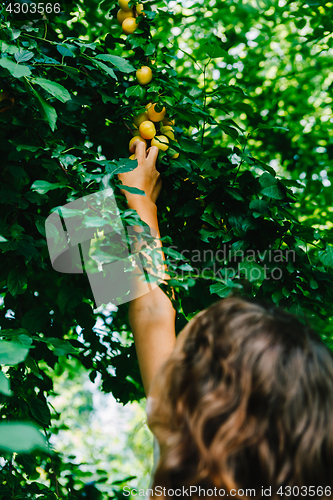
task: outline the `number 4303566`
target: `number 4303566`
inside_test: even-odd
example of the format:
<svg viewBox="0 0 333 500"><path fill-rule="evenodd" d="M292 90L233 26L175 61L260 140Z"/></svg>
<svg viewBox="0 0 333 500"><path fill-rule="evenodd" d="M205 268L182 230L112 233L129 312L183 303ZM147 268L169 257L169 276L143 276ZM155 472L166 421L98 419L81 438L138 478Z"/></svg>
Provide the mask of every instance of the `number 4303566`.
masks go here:
<svg viewBox="0 0 333 500"><path fill-rule="evenodd" d="M16 14L22 13L26 14L29 13L33 14L35 13L44 14L59 13L61 12L60 3L28 3L8 3L10 4L6 7L6 11Z"/></svg>

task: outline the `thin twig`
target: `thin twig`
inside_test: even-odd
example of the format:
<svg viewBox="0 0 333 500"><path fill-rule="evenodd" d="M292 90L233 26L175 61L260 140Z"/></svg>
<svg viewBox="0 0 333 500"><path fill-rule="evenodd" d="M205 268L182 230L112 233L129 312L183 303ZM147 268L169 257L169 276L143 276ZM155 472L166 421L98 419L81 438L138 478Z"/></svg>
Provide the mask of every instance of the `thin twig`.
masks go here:
<svg viewBox="0 0 333 500"><path fill-rule="evenodd" d="M44 23L45 27L44 35L43 39L46 40L47 31L48 27L47 29L47 23Z"/></svg>
<svg viewBox="0 0 333 500"><path fill-rule="evenodd" d="M14 225L15 224L18 217L21 211L21 209L18 209L15 216L13 221L11 225L10 224L9 229L11 229Z"/></svg>
<svg viewBox="0 0 333 500"><path fill-rule="evenodd" d="M53 473L55 480L55 491L58 498L59 496L59 484L57 476L55 470L54 464L52 458L50 457Z"/></svg>
<svg viewBox="0 0 333 500"><path fill-rule="evenodd" d="M51 462L52 470L53 475L55 480L55 492L57 497L60 498L59 495L59 484L53 460L52 459L49 438L46 427L44 427L44 431L47 444L49 451L50 449L49 457Z"/></svg>
<svg viewBox="0 0 333 500"><path fill-rule="evenodd" d="M125 126L129 131L133 133L133 129L132 129L128 126L124 120L123 121L123 122Z"/></svg>
<svg viewBox="0 0 333 500"><path fill-rule="evenodd" d="M203 109L204 113L206 109L206 75L205 73L206 69L206 65L204 68L204 105ZM205 128L206 121L204 117L203 129L202 130L201 147L203 144Z"/></svg>
<svg viewBox="0 0 333 500"><path fill-rule="evenodd" d="M178 50L182 51L185 54L193 60L195 64L197 64L199 69L202 70L201 66L198 63L192 56L182 49L178 47Z"/></svg>
<svg viewBox="0 0 333 500"><path fill-rule="evenodd" d="M233 182L231 188L233 187L237 178L239 171L241 167L244 162L244 159L242 159L240 163L236 172L236 174ZM245 154L245 151L248 139L250 135L250 133L248 133L245 139L245 142L242 153Z"/></svg>
<svg viewBox="0 0 333 500"><path fill-rule="evenodd" d="M207 63L204 67L203 73L204 75L204 105L203 110L205 114L207 101L206 84L206 69L209 64L211 60L211 58L210 57ZM202 131L201 146L203 145L204 136L206 121L205 117L204 119L203 127Z"/></svg>
<svg viewBox="0 0 333 500"><path fill-rule="evenodd" d="M69 175L67 170L65 168L61 163L59 160L57 160L59 165L63 171L64 171L67 176Z"/></svg>
<svg viewBox="0 0 333 500"><path fill-rule="evenodd" d="M87 204L89 208L90 208L99 214L101 214L101 213L98 209L94 208L89 202Z"/></svg>

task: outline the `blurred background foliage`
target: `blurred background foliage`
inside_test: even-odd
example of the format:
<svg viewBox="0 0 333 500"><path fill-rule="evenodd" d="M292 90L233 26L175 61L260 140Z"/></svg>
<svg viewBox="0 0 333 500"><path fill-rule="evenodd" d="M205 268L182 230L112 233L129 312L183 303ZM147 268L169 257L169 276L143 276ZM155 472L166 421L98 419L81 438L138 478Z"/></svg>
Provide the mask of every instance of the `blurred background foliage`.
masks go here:
<svg viewBox="0 0 333 500"><path fill-rule="evenodd" d="M125 483L137 488L147 488L149 484L152 465L152 436L145 422L145 400L135 401L125 406L118 404L111 394L106 395L101 392L99 387L100 377L92 383L88 376L87 372L78 361L63 359L63 365L64 371L58 376L53 373L54 391L54 396L50 396L49 401L59 415L59 420L53 425L51 442L64 458L74 462L78 467L75 472L75 481L82 486L87 482L94 482L99 481L99 488L105 491L112 489L111 483L135 476L136 478Z"/></svg>
<svg viewBox="0 0 333 500"><path fill-rule="evenodd" d="M134 485L146 480L151 461L151 438L143 423L143 403L123 415L110 404L101 417L93 410L97 392L86 385L88 379L122 404L143 399L143 391L127 317L127 305L97 309L86 276L59 274L51 268L45 237L45 221L51 210L109 185L113 186L126 225L136 222L135 212L126 210L115 173L135 168L127 159L132 119L149 101L161 103L176 121L174 149L181 154L175 161L168 152L161 155L158 165L164 184L158 203L160 226L176 293L177 333L196 312L237 289L246 295L265 298L310 321L331 348L333 282L332 201L333 116L332 111L332 3L321 1L250 1L144 1L145 15L134 35L124 36L116 19L117 1L61 1L61 13L42 15L14 11L14 3L2 2L0 14L0 88L9 98L0 101L1 170L0 175L0 362L2 369L0 380L0 446L2 450L0 498L80 499L121 497L127 474L135 476ZM151 66L155 78L145 89L136 83L135 72L143 63ZM113 425L128 421L126 429L119 430L119 444L113 441ZM282 260L275 263L268 250L284 251ZM228 248L224 259L217 261L215 254ZM4 422L21 422L20 427L4 427ZM49 453L49 446L58 446L61 453ZM282 273L277 280L273 278L276 265ZM256 259L248 259L248 251L255 251ZM29 433L22 425L30 421ZM33 2L14 2L19 6Z"/></svg>

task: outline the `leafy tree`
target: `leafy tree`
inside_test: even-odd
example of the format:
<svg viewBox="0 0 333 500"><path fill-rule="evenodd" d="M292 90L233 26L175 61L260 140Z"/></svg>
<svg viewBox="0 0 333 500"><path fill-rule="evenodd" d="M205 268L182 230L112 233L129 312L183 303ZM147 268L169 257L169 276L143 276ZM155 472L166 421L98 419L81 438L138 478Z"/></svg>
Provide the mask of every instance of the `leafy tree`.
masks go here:
<svg viewBox="0 0 333 500"><path fill-rule="evenodd" d="M161 154L158 166L163 178L163 191L158 201L160 226L176 296L177 332L197 312L236 289L249 296L266 298L312 322L331 347L333 247L329 214L333 211L330 168L333 154L331 53L333 46L330 3L276 0L211 0L208 5L198 0L184 2L151 1L145 3L145 16L140 16L139 28L126 38L116 19L118 7L114 0L100 2L62 1L59 14L53 1L51 12L32 14L32 2L3 3L0 13L0 85L6 99L0 100L1 173L0 264L0 323L1 403L0 446L3 451L0 498L108 498L121 496L119 484L111 485L108 494L98 492L98 484L82 486L74 464L65 463L47 447L58 417L47 400L53 386L52 374L65 370L67 358L75 359L87 370L92 381L100 373L104 392L111 392L122 404L144 397L127 317L127 304L94 313L95 303L86 275L60 274L51 267L45 236L45 220L53 209L109 186L113 187L125 225L139 223L135 212L127 209L116 174L136 168L137 163L127 159L132 119L151 101L166 106L169 117L176 119L174 148L181 156L173 160L169 151ZM134 73L143 64L153 68L153 80L148 86L139 86Z"/></svg>

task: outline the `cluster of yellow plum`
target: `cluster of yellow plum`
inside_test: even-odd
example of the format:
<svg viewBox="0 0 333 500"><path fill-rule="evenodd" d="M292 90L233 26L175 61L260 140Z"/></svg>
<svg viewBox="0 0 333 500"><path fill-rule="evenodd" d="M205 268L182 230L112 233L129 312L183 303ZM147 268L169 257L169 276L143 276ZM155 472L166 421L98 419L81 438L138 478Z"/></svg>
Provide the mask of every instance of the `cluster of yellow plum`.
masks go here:
<svg viewBox="0 0 333 500"><path fill-rule="evenodd" d="M125 34L129 34L134 32L137 27L136 17L141 14L144 16L145 14L143 10L143 4L138 4L131 8L129 5L130 0L118 0L118 2L120 9L117 14L117 19L123 30ZM152 71L148 66L142 66L136 73L137 80L140 85L146 85L151 82L152 78L153 78Z"/></svg>
<svg viewBox="0 0 333 500"><path fill-rule="evenodd" d="M136 21L136 17L141 14L145 15L143 11L143 4L139 4L131 8L129 5L130 0L118 0L118 2L120 9L117 14L117 19L119 23L122 27L123 31L126 35L133 33L136 29L138 25Z"/></svg>
<svg viewBox="0 0 333 500"><path fill-rule="evenodd" d="M133 119L133 124L134 128L133 133L133 137L130 141L129 148L133 145L135 141L144 141L146 148L148 145L147 141L151 141L149 146L157 146L159 150L166 151L169 147L169 139L175 140L174 131L172 127L175 123L175 121L169 119L166 115L166 111L165 107L160 111L156 111L156 103L149 103L145 106L146 111L141 113ZM175 153L171 158L178 158L179 153ZM130 159L135 159L135 154L130 156Z"/></svg>
<svg viewBox="0 0 333 500"><path fill-rule="evenodd" d="M169 148L169 139L175 141L174 131L172 127L174 120L170 120L166 115L166 110L164 107L159 113L156 109L156 103L148 103L146 106L146 111L140 114L134 118L133 129L133 137L129 144L129 149L133 145L135 141L140 141L144 142L146 147L148 146L147 141L150 141L149 146L157 146L160 150L165 151ZM138 25L135 19L140 15L146 16L143 9L143 4L137 4L132 7L128 6L131 0L117 0L120 8L117 14L117 20L121 25L124 33L128 35L134 32ZM143 86L148 84L152 81L153 75L151 68L148 66L142 66L136 72L136 78L139 84ZM178 158L179 153L174 153L171 158ZM134 153L130 158L135 159Z"/></svg>

